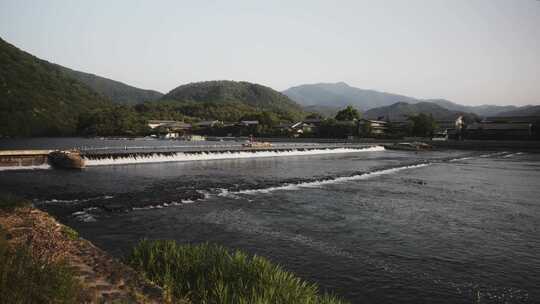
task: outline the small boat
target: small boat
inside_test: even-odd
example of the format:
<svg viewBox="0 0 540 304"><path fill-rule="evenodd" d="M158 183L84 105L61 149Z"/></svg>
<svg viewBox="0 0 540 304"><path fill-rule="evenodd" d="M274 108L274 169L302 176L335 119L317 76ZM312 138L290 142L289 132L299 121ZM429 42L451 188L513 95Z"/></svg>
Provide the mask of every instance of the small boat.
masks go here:
<svg viewBox="0 0 540 304"><path fill-rule="evenodd" d="M272 147L272 144L268 142L259 142L252 141L242 144L243 147L252 148L267 148Z"/></svg>
<svg viewBox="0 0 540 304"><path fill-rule="evenodd" d="M420 151L431 150L432 146L428 144L420 142L415 142L411 143L406 142L402 143L397 143L389 145L384 145L385 149L394 150L415 151Z"/></svg>
<svg viewBox="0 0 540 304"><path fill-rule="evenodd" d="M248 140L246 143L242 144L243 147L250 148L267 148L272 147L272 144L268 142L260 142L256 141L254 137L251 135L250 135Z"/></svg>
<svg viewBox="0 0 540 304"><path fill-rule="evenodd" d="M80 151L76 150L71 150L65 151L57 150L49 153L48 158L49 163L53 166L58 168L69 169L80 169L85 168L86 164L80 153Z"/></svg>

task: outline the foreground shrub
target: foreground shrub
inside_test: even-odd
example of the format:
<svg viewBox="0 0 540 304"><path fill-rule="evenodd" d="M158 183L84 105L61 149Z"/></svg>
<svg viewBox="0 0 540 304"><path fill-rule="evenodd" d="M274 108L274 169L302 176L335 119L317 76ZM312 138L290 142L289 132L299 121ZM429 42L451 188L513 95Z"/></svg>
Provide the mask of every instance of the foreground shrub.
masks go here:
<svg viewBox="0 0 540 304"><path fill-rule="evenodd" d="M260 304L264 303L333 304L345 303L332 296L319 294L317 285L306 282L270 262L266 259L258 256L249 256L239 250L232 252L221 246L209 244L189 245L181 245L173 241L150 241L142 240L133 250L127 260L130 265L144 273L146 277L164 288L170 299L187 298L194 303Z"/></svg>
<svg viewBox="0 0 540 304"><path fill-rule="evenodd" d="M5 232L0 228L0 303L77 303L77 297L78 283L74 278L71 271L62 264L54 263L45 263L32 257L28 250L23 247L15 249L9 248L5 238Z"/></svg>

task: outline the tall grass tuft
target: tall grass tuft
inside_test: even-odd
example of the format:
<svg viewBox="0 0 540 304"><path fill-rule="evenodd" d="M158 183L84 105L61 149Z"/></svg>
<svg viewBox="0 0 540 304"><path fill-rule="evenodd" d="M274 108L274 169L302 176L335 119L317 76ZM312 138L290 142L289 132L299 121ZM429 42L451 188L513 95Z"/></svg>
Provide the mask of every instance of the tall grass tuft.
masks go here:
<svg viewBox="0 0 540 304"><path fill-rule="evenodd" d="M72 273L65 265L57 263L47 263L40 261L33 257L25 247L21 247L13 249L9 247L5 238L5 232L0 228L0 303L77 303L78 290L79 284L73 276Z"/></svg>
<svg viewBox="0 0 540 304"><path fill-rule="evenodd" d="M260 256L250 256L238 250L231 251L221 246L212 244L184 245L179 244L174 241L154 241L142 240L133 250L126 261L133 267L144 273L146 277L162 287L170 299L187 298L195 303L246 304L280 303L315 304L343 304L344 302L331 295L320 295L317 285L306 282Z"/></svg>

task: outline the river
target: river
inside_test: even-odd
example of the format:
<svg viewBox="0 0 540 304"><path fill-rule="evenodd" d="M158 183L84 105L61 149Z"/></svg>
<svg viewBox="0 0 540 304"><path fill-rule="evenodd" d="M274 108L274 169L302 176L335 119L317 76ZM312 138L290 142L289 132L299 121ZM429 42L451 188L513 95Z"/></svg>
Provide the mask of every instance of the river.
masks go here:
<svg viewBox="0 0 540 304"><path fill-rule="evenodd" d="M236 158L156 163L99 164L79 171L45 169L0 171L1 189L31 199L36 206L51 213L61 221L75 228L85 238L120 258L140 239L174 239L183 243L213 242L265 257L353 303L540 303L540 154L512 152L434 151L417 153L376 149L366 149L333 154L280 155L252 158ZM172 145L179 142L73 139L0 140L0 148L63 148L87 146Z"/></svg>

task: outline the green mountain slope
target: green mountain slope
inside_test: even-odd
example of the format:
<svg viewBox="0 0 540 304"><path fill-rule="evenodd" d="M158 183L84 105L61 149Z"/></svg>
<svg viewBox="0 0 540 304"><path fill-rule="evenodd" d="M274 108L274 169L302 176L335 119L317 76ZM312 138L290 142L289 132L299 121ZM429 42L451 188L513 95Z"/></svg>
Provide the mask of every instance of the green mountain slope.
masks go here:
<svg viewBox="0 0 540 304"><path fill-rule="evenodd" d="M187 102L199 102L225 104L241 103L250 107L257 111L266 111L273 112L284 118L299 119L303 114L302 108L293 101L283 94L268 87L257 84L247 82L225 81L208 81L182 85L174 89L161 98L164 100L173 100Z"/></svg>
<svg viewBox="0 0 540 304"><path fill-rule="evenodd" d="M96 92L108 98L115 103L128 104L134 104L146 101L152 101L160 98L164 95L157 91L141 89L113 80L92 74L77 71L64 67L58 66L63 70L71 77L76 79L85 84Z"/></svg>
<svg viewBox="0 0 540 304"><path fill-rule="evenodd" d="M73 134L76 130L78 115L82 112L110 104L107 100L80 82L66 75L58 66L33 56L0 39L0 136L27 136L66 135Z"/></svg>

